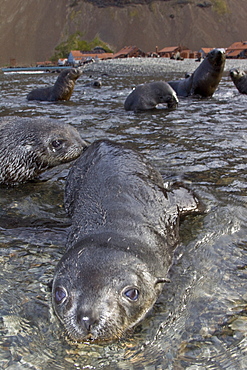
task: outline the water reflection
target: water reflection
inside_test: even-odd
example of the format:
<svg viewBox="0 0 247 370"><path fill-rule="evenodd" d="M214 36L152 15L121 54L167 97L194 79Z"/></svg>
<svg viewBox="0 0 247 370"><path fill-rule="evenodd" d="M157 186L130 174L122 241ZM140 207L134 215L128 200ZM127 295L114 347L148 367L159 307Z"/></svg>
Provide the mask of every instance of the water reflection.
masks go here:
<svg viewBox="0 0 247 370"><path fill-rule="evenodd" d="M0 331L0 356L2 369L98 369L222 369L243 369L247 368L246 269L247 261L246 212L246 151L247 145L246 96L240 95L227 75L227 71L235 66L244 68L245 61L227 61L225 74L215 95L207 100L181 99L178 108L173 111L161 110L138 114L123 111L123 102L133 87L143 82L164 79L182 78L185 72L192 72L198 65L193 61L180 62L167 60L132 59L91 64L86 67L84 75L78 80L71 102L50 103L28 102L26 98L27 93L38 85L45 86L54 82L58 76L53 74L35 75L1 75L2 90L0 115L45 116L72 123L80 132L83 138L91 142L100 138L108 138L130 143L135 148L146 154L161 171L165 180L181 180L196 190L207 206L207 212L204 216L188 217L181 226L181 244L177 249L170 275L171 283L167 285L153 310L134 332L119 342L104 345L72 343L66 336L51 309L50 291L47 285L52 278L54 269L63 252L69 225L69 221L63 208L63 189L69 165L59 167L42 175L41 181L35 181L16 188L0 188L0 308L1 312ZM91 79L102 78L102 89L95 89L85 86Z"/></svg>

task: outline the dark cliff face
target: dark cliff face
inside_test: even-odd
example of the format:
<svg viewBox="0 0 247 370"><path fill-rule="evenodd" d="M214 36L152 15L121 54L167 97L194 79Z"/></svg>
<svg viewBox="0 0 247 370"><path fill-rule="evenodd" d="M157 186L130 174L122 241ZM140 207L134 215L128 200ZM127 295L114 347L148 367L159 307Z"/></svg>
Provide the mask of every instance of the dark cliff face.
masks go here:
<svg viewBox="0 0 247 370"><path fill-rule="evenodd" d="M0 66L9 65L12 58L16 60L17 64L28 64L48 60L54 52L54 47L67 38L69 34L79 31L83 33L86 40L90 41L97 35L117 51L125 45L135 45L146 52L155 50L156 45L160 49L166 46L173 46L181 44L196 51L202 47L226 47L236 41L246 39L247 0L122 0L61 0L54 2L54 0L44 0L40 1L34 0L10 0L2 2L0 12L0 45L1 49Z"/></svg>

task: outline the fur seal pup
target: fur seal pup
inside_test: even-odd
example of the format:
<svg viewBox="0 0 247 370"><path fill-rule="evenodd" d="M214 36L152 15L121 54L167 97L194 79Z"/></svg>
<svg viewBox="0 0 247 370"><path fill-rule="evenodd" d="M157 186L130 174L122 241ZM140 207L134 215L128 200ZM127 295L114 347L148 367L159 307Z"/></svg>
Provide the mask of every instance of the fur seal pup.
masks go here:
<svg viewBox="0 0 247 370"><path fill-rule="evenodd" d="M59 75L54 85L49 87L39 88L32 90L27 96L28 100L51 101L56 101L63 100L68 101L70 98L74 89L75 84L76 80L80 77L82 73L82 69L78 68L72 68L70 69L64 69Z"/></svg>
<svg viewBox="0 0 247 370"><path fill-rule="evenodd" d="M159 82L154 82L141 84L135 87L135 88L128 96L125 101L124 106L125 110L130 111L135 111L135 112L148 110L153 109L159 104L166 103L168 108L174 108L178 105L178 100L177 96L175 92L167 83L162 81L157 81Z"/></svg>
<svg viewBox="0 0 247 370"><path fill-rule="evenodd" d="M234 68L230 70L229 74L234 84L240 93L245 94L247 94L247 76L245 72L240 70L236 68Z"/></svg>
<svg viewBox="0 0 247 370"><path fill-rule="evenodd" d="M165 189L160 173L153 168L145 158L136 152L121 145L107 140L99 140L90 145L70 169L65 188L65 206L72 219L72 226L67 243L67 250L56 267L52 287L52 302L55 313L64 325L70 337L77 341L94 340L100 341L117 339L141 320L151 308L157 299L167 279L167 273L172 262L173 252L178 242L179 216L183 214L199 211L199 202L188 190L181 188L170 190Z"/></svg>
<svg viewBox="0 0 247 370"><path fill-rule="evenodd" d="M193 96L197 95L204 98L212 96L218 86L223 74L225 63L226 56L225 55L225 51L222 49L214 49L209 52L207 56L194 72L188 77L184 79L176 81L169 81L168 84L174 89L178 96L184 96L182 97Z"/></svg>
<svg viewBox="0 0 247 370"><path fill-rule="evenodd" d="M72 126L52 119L38 118L31 118L7 117L0 120L0 183L9 185L21 183L34 178L42 172L47 169L72 160L78 157L82 151L87 145L85 141L81 138L77 130Z"/></svg>

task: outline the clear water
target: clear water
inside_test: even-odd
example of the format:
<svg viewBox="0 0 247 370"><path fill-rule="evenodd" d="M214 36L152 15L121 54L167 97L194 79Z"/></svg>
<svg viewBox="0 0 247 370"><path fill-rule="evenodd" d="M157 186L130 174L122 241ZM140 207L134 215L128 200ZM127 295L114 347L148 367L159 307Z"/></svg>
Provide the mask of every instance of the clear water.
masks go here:
<svg viewBox="0 0 247 370"><path fill-rule="evenodd" d="M167 80L183 77L186 72L192 72L198 65L194 60L176 61L161 59L128 59L115 61L108 61L87 65L83 76L79 79L70 102L55 103L27 102L26 94L35 87L53 84L57 74L1 74L0 116L47 116L71 123L79 130L83 138L91 142L101 137L131 143L133 147L146 154L161 172L165 179L182 181L194 189L206 204L207 212L204 216L188 217L181 226L181 243L176 252L170 275L171 282L161 296L151 312L129 337L117 342L105 345L74 343L67 338L51 308L51 298L47 283L52 279L54 269L63 252L69 225L69 221L63 208L63 192L69 165L58 167L43 174L39 180L13 188L0 188L0 368L9 370L24 369L176 369L247 369L247 294L246 290L247 210L247 96L239 94L228 76L229 69L236 66L247 69L246 61L227 61L224 75L217 91L212 98L204 100L192 99L181 99L178 108L172 111L164 109L138 114L123 111L123 103L133 86L146 81ZM102 89L96 89L85 86L90 80L102 78Z"/></svg>

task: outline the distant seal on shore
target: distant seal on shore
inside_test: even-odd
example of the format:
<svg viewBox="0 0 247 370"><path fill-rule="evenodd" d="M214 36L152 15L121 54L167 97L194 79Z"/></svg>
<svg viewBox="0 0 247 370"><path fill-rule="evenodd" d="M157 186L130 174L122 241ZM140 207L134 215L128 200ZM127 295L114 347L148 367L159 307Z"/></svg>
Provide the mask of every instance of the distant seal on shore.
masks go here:
<svg viewBox="0 0 247 370"><path fill-rule="evenodd" d="M82 151L87 145L85 141L81 138L77 130L72 126L52 119L40 118L31 118L7 117L0 120L0 183L9 185L21 183L34 178L42 172L47 169L72 160L78 157Z"/></svg>
<svg viewBox="0 0 247 370"><path fill-rule="evenodd" d="M240 70L236 68L234 68L230 70L229 74L234 84L240 93L245 94L247 94L247 76L245 72Z"/></svg>
<svg viewBox="0 0 247 370"><path fill-rule="evenodd" d="M178 105L178 100L177 96L175 92L166 82L162 81L158 81L156 82L146 83L136 86L134 90L129 94L125 101L124 106L125 110L130 111L135 111L135 112L148 110L153 109L159 104L167 103L167 108L174 108Z"/></svg>
<svg viewBox="0 0 247 370"><path fill-rule="evenodd" d="M213 95L222 77L224 69L226 59L224 50L220 49L214 49L209 52L207 56L194 72L188 77L184 79L175 81L168 81L169 85L174 89L178 96L182 96L184 97L197 95L203 97L203 98L210 97Z"/></svg>
<svg viewBox="0 0 247 370"><path fill-rule="evenodd" d="M157 299L167 279L167 273L172 262L173 252L178 241L179 216L199 211L199 202L193 194L184 188L169 190L165 189L160 173L153 168L145 158L136 152L121 145L107 140L100 140L93 143L78 159L71 168L67 179L65 193L65 206L72 219L72 226L67 243L67 250L55 269L52 290L52 300L54 311L65 327L67 332L72 339L80 341L91 340L103 341L117 339L141 320L151 308Z"/></svg>
<svg viewBox="0 0 247 370"><path fill-rule="evenodd" d="M68 101L70 98L74 89L75 84L76 80L80 77L82 73L82 69L78 68L72 68L70 69L65 69L61 72L60 72L58 77L54 85L54 86L39 88L32 90L27 96L28 100L51 101L56 101L63 100Z"/></svg>

